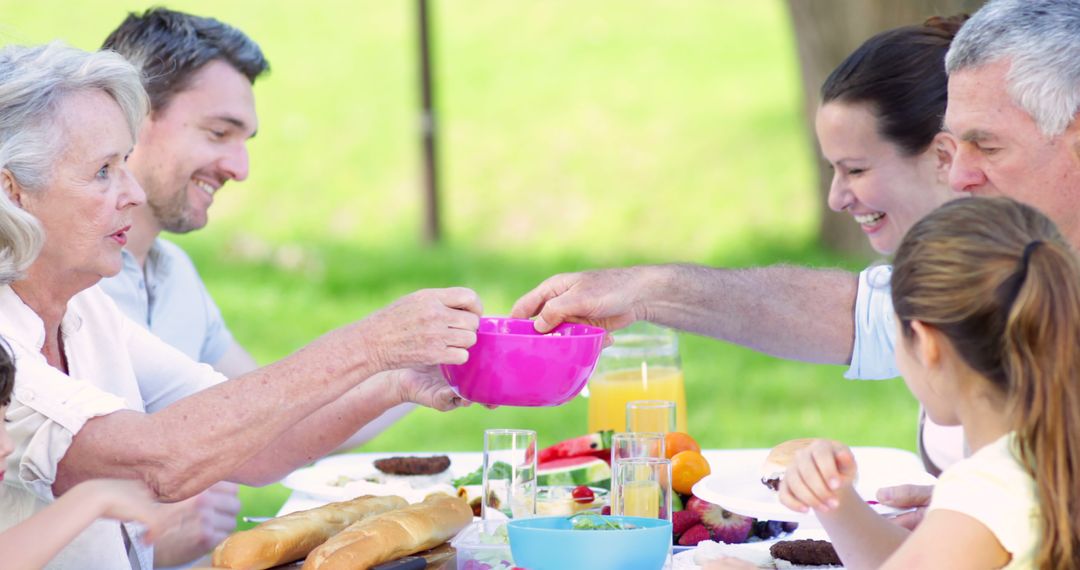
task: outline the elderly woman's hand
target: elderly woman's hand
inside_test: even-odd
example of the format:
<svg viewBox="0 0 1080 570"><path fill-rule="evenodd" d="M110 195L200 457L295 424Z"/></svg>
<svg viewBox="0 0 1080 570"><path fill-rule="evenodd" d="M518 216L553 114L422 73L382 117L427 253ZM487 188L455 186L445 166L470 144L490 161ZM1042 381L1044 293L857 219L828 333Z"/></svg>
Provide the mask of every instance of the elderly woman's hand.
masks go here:
<svg viewBox="0 0 1080 570"><path fill-rule="evenodd" d="M373 314L360 323L363 344L374 349L374 355L383 370L419 367L441 364L460 364L468 359L467 349L476 343L476 332L482 312L482 305L476 293L468 288L454 288L421 290L401 298L385 308Z"/></svg>
<svg viewBox="0 0 1080 570"><path fill-rule="evenodd" d="M438 367L430 366L425 368L396 370L388 373L387 378L392 384L393 388L396 389L402 403L411 402L441 411L448 411L461 407L467 406L471 403L464 400L455 393L446 382Z"/></svg>

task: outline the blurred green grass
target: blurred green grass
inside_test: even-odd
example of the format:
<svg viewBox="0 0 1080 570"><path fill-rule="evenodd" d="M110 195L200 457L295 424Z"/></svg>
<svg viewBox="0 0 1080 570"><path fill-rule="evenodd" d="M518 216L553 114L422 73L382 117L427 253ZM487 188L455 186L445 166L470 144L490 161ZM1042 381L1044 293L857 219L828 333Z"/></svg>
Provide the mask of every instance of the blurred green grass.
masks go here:
<svg viewBox="0 0 1080 570"><path fill-rule="evenodd" d="M446 240L434 249L420 246L420 161L414 1L332 0L315 4L202 0L170 2L169 7L220 18L243 29L264 47L273 71L255 85L261 126L251 145L252 169L248 182L228 184L217 196L208 229L176 239L191 253L238 339L263 363L282 357L329 328L354 320L417 288L465 284L479 291L489 314L506 313L516 298L552 273L602 266L681 261L730 266L790 263L857 268L866 261L829 256L816 246L817 194L803 122L793 39L783 2L620 0L452 0L432 1ZM851 444L914 448L916 405L901 382L846 382L839 367L785 362L709 339L682 335L691 433L706 447L766 446L793 436L835 437ZM364 447L369 451L478 450L483 429L497 426L537 429L543 446L584 432L586 407L580 399L557 409L470 408L447 414L417 410ZM141 10L151 4L127 1L0 0L0 42L35 43L60 38L83 48L94 49L128 10ZM272 515L288 493L283 487L243 490L244 515Z"/></svg>

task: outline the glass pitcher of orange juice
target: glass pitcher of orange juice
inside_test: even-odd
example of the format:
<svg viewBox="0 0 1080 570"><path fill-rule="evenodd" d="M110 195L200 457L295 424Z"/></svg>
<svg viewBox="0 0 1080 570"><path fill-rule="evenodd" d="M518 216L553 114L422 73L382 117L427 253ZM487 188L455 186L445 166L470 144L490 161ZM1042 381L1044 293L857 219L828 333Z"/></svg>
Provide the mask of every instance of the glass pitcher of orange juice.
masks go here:
<svg viewBox="0 0 1080 570"><path fill-rule="evenodd" d="M588 384L588 422L589 432L610 429L620 432L626 431L627 402L637 400L668 400L676 403L676 429L682 432L686 432L686 403L683 374L679 357L677 337L673 331L647 322L639 322L613 334L615 343L603 351L595 371Z"/></svg>

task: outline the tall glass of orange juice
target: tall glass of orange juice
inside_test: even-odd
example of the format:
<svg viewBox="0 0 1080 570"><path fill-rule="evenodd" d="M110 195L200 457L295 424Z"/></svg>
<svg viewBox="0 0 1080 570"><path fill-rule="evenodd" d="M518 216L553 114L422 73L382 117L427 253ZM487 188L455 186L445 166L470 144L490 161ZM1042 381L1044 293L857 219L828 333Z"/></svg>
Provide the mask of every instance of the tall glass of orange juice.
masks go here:
<svg viewBox="0 0 1080 570"><path fill-rule="evenodd" d="M618 432L626 431L627 402L637 400L668 400L676 403L676 430L686 432L686 399L677 338L673 331L645 322L638 322L614 334L614 344L603 351L595 371L588 384L588 415L589 431L612 429Z"/></svg>

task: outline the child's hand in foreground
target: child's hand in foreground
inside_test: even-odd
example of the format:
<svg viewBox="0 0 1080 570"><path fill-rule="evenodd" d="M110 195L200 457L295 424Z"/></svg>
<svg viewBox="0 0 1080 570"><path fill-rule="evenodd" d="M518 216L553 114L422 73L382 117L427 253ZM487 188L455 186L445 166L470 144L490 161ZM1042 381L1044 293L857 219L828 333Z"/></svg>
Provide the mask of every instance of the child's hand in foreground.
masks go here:
<svg viewBox="0 0 1080 570"><path fill-rule="evenodd" d="M123 521L136 521L146 526L147 531L144 535L144 540L149 543L158 537L165 529L167 522L159 511L155 498L144 482L137 480L113 479L96 479L84 482L76 487L84 487L85 496L98 505L100 517Z"/></svg>
<svg viewBox="0 0 1080 570"><path fill-rule="evenodd" d="M783 479L779 490L780 500L787 507L799 512L806 512L810 509L826 512L839 506L837 490L853 485L856 478L857 468L852 452L847 446L839 442L828 440L816 440L809 446L797 452Z"/></svg>

